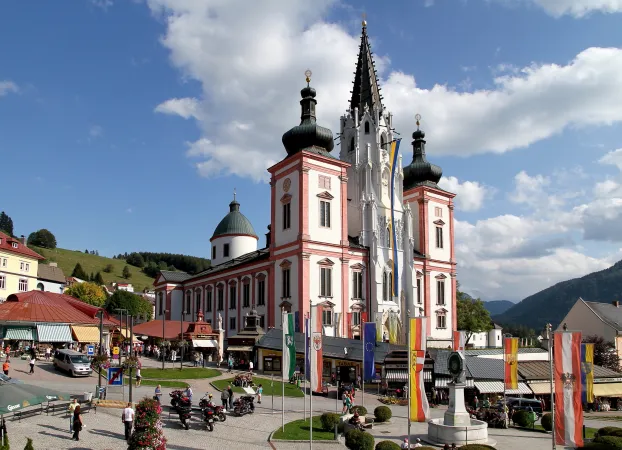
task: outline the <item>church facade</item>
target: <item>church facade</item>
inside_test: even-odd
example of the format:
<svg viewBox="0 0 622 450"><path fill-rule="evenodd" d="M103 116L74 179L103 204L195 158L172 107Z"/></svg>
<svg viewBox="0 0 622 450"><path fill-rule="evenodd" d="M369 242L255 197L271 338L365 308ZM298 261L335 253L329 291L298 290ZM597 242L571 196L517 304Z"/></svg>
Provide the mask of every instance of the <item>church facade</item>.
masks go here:
<svg viewBox="0 0 622 450"><path fill-rule="evenodd" d="M366 28L364 23L349 112L340 119L340 153L335 157L333 133L316 122L316 91L308 84L301 92L301 123L284 134L282 139L287 155L280 162L269 168L271 192L271 220L264 245L259 245L259 238L235 197L229 206L229 212L218 225L211 239L212 268L195 275L177 272L162 271L156 279L156 319L179 320L194 320L202 310L206 321L216 324L221 320L227 337L233 336L244 328L244 318L255 308L263 328L280 327L282 311L296 313L296 329L303 332L303 322L310 309L310 302L321 305L325 335L357 338L363 321L377 321L386 337L397 326L398 341L403 342L407 317L428 317L428 346L445 347L451 344L452 330L457 329L456 304L456 266L454 252L453 195L437 186L442 174L441 168L426 161L425 136L418 123L412 139L413 162L403 167L401 155L397 161L393 190L391 184L390 148L396 137L391 114L383 105ZM400 147L403 156L410 153L405 143Z"/></svg>

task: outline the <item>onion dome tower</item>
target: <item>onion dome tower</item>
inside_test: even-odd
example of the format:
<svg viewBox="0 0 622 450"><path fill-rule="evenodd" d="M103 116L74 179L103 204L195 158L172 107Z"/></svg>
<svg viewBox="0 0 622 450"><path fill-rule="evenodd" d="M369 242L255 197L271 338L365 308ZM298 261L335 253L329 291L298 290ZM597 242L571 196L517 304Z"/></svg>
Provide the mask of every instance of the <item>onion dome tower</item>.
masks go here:
<svg viewBox="0 0 622 450"><path fill-rule="evenodd" d="M413 149L413 160L408 166L404 167L404 192L418 186L426 186L439 189L438 183L442 176L442 170L440 166L428 162L426 158L425 147L425 133L419 128L421 116L417 113L416 118L417 129L412 135L413 139L412 143Z"/></svg>

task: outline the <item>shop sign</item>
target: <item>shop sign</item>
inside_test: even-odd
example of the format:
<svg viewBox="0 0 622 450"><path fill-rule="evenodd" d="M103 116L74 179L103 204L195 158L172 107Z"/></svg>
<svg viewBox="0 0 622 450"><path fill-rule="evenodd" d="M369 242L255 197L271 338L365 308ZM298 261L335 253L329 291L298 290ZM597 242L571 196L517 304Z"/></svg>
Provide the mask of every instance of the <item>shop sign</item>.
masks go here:
<svg viewBox="0 0 622 450"><path fill-rule="evenodd" d="M605 383L622 382L622 378L595 378L594 381L594 383Z"/></svg>

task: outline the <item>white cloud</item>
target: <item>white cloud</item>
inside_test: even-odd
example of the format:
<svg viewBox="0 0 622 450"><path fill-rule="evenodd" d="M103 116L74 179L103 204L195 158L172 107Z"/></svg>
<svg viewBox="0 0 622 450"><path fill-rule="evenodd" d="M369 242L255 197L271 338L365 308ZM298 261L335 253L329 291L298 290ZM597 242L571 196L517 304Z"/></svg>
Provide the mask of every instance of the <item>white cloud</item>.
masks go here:
<svg viewBox="0 0 622 450"><path fill-rule="evenodd" d="M91 125L89 129L89 136L92 138L98 138L102 136L103 136L103 128L99 125Z"/></svg>
<svg viewBox="0 0 622 450"><path fill-rule="evenodd" d="M543 8L546 12L555 17L560 17L564 15L570 15L579 18L583 17L593 12L612 13L617 13L622 12L622 0L527 0ZM526 0L520 0L524 2Z"/></svg>
<svg viewBox="0 0 622 450"><path fill-rule="evenodd" d="M0 81L0 97L1 97L9 93L15 93L19 92L19 88L18 87L14 82L10 81L6 80L8 81Z"/></svg>
<svg viewBox="0 0 622 450"><path fill-rule="evenodd" d="M199 100L196 98L172 98L160 104L155 108L155 112L180 116L185 119L194 118L200 121L201 117Z"/></svg>
<svg viewBox="0 0 622 450"><path fill-rule="evenodd" d="M105 11L107 11L109 7L113 6L113 1L111 0L89 0L92 5Z"/></svg>
<svg viewBox="0 0 622 450"><path fill-rule="evenodd" d="M609 152L602 157L599 162L603 164L607 164L616 166L622 172L622 148Z"/></svg>
<svg viewBox="0 0 622 450"><path fill-rule="evenodd" d="M477 211L483 207L485 199L489 198L493 193L492 189L483 185L478 182L468 181L462 183L455 177L451 176L449 177L444 177L440 180L439 185L441 188L453 193L457 194L455 200L457 209L464 211Z"/></svg>

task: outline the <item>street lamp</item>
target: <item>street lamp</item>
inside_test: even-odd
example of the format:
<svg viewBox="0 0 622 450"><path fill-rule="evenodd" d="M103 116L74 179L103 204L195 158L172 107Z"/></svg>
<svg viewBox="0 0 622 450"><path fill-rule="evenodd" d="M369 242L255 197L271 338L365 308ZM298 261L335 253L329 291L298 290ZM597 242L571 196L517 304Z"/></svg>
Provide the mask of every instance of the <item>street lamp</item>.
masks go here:
<svg viewBox="0 0 622 450"><path fill-rule="evenodd" d="M168 311L169 310L163 309L161 314L162 318L162 342L161 346L162 366L162 370L166 369L165 368L165 359L164 350L165 332L165 316Z"/></svg>
<svg viewBox="0 0 622 450"><path fill-rule="evenodd" d="M186 313L187 312L182 310L181 314L180 323L180 343L181 351L180 370L183 370L184 348L184 341L183 336L184 332L183 327L183 322L185 318Z"/></svg>
<svg viewBox="0 0 622 450"><path fill-rule="evenodd" d="M100 309L97 314L100 320L99 329L99 349L98 353L101 357L103 349L103 320L104 310ZM98 367L98 399L100 397L102 378L101 368Z"/></svg>

